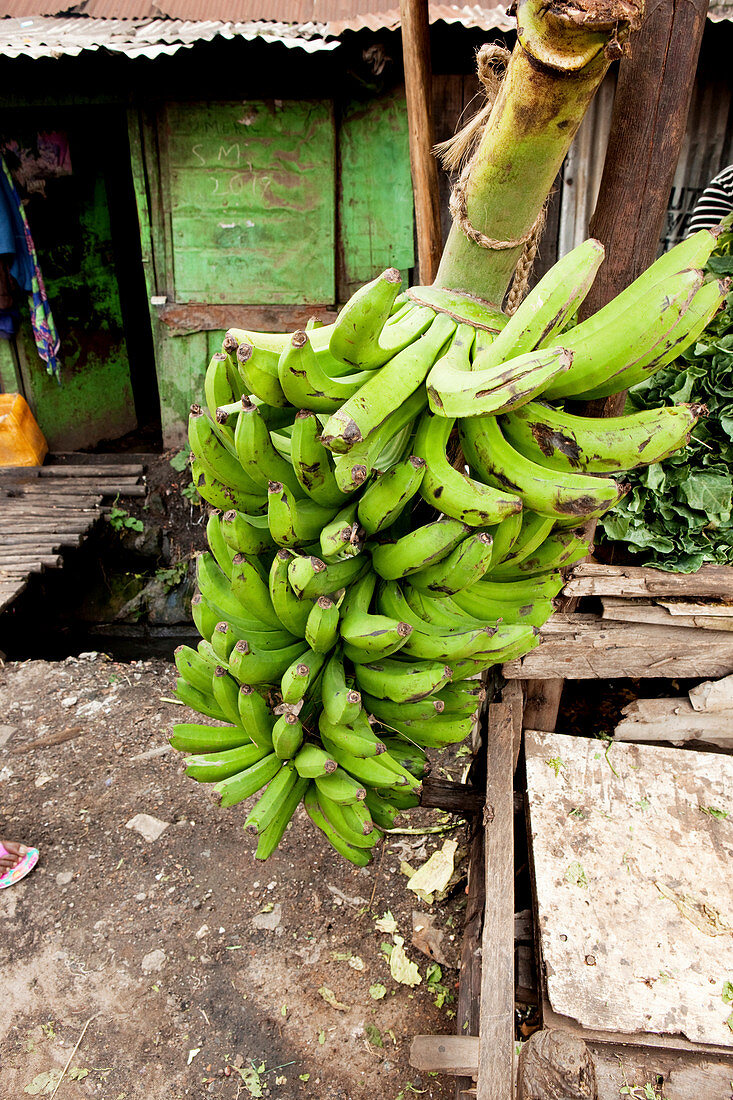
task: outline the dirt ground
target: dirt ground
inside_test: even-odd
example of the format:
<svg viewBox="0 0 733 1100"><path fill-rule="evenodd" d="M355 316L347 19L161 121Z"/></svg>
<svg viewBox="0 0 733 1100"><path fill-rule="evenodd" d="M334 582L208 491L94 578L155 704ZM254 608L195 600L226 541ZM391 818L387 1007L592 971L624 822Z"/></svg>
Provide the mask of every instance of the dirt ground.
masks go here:
<svg viewBox="0 0 733 1100"><path fill-rule="evenodd" d="M215 808L206 788L183 777L180 755L167 749L167 734L174 721L190 720L190 711L169 701L174 668L162 660L120 664L100 655L51 663L36 661L0 666L0 836L38 846L41 863L26 880L0 893L0 963L4 982L0 1006L0 1100L52 1094L66 1065L58 1097L112 1100L175 1100L192 1097L352 1100L367 1096L403 1100L417 1095L442 1100L454 1094L451 1081L411 1070L407 1056L413 1034L453 1032L457 971L444 964L440 980L426 981L431 960L411 945L414 912L435 915L447 961L455 963L460 942L465 882L432 909L407 889L401 861L417 866L449 836L463 843L462 829L445 834L391 836L368 869L357 870L338 858L300 810L277 852L265 864L254 861L254 843L240 828L250 802L226 811ZM389 909L423 980L414 989L393 980L383 946L394 939L374 925ZM168 823L158 840L145 839L125 824L142 812ZM437 811L420 811L421 822L446 822Z"/></svg>

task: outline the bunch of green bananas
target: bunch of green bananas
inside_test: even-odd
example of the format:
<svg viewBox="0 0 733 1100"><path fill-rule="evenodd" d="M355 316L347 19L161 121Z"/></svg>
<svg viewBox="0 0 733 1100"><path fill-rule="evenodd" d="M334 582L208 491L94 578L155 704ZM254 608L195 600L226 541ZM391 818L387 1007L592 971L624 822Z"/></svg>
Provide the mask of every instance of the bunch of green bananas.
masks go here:
<svg viewBox="0 0 733 1100"><path fill-rule="evenodd" d="M399 811L417 804L427 748L464 740L472 728L483 692L477 677L486 667L519 656L535 646L562 582L559 570L589 551L588 522L613 506L625 489L608 474L655 462L683 445L703 409L685 404L606 420L570 415L563 401L607 395L626 388L669 363L697 338L728 292L726 283L704 280L700 270L716 240L704 230L667 254L610 304L582 324L566 328L591 286L604 251L589 239L559 262L537 285L510 320L483 300L433 287L416 287L401 295L398 272L389 270L356 293L333 325L282 336L230 329L205 373L205 408L192 406L189 427L194 481L202 498L214 507L207 530L210 552L200 556L193 614L202 642L176 650L178 699L225 726L177 725L171 744L189 753L187 775L214 784L223 806L238 803L266 787L244 823L258 837L257 858L268 858L300 802L337 851L359 866L367 863L381 830L391 827Z"/></svg>

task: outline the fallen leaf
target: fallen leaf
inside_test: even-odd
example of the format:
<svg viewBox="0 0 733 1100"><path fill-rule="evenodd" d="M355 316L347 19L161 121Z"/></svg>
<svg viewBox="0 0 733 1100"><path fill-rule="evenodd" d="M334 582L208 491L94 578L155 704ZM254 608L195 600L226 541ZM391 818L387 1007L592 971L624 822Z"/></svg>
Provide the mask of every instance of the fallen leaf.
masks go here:
<svg viewBox="0 0 733 1100"><path fill-rule="evenodd" d="M370 987L369 992L372 999L377 1000L383 999L387 991L387 987L381 983L376 983Z"/></svg>
<svg viewBox="0 0 733 1100"><path fill-rule="evenodd" d="M397 923L390 910L387 910L385 914L379 919L375 921L375 926L377 930L387 934L392 934L396 932L398 928Z"/></svg>
<svg viewBox="0 0 733 1100"><path fill-rule="evenodd" d="M433 899L432 895L445 890L452 876L454 869L455 854L458 846L456 840L446 840L441 848L432 854L429 858L410 878L407 886L430 905Z"/></svg>
<svg viewBox="0 0 733 1100"><path fill-rule="evenodd" d="M348 965L353 969L357 971L362 971L365 967L363 960L358 956L352 956L348 961Z"/></svg>
<svg viewBox="0 0 733 1100"><path fill-rule="evenodd" d="M60 1071L53 1070L44 1072L37 1075L32 1082L25 1086L23 1090L26 1094L35 1095L48 1094L52 1092L60 1080Z"/></svg>
<svg viewBox="0 0 733 1100"><path fill-rule="evenodd" d="M380 1032L376 1025L370 1023L365 1026L365 1034L368 1041L372 1046L383 1048L384 1045L382 1037Z"/></svg>
<svg viewBox="0 0 733 1100"><path fill-rule="evenodd" d="M189 1050L188 1054L187 1065L191 1065L191 1064L201 1051L202 1048L194 1048Z"/></svg>
<svg viewBox="0 0 733 1100"><path fill-rule="evenodd" d="M330 884L327 884L327 889L334 895L354 908L361 908L368 905L368 900L360 896L350 896L346 894L338 888Z"/></svg>
<svg viewBox="0 0 733 1100"><path fill-rule="evenodd" d="M411 944L429 958L444 965L451 965L446 958L443 942L446 933L440 928L435 926L435 915L413 911L412 917L413 929Z"/></svg>
<svg viewBox="0 0 733 1100"><path fill-rule="evenodd" d="M390 956L390 969L392 976L398 983L413 987L419 985L422 980L417 965L408 959L404 950L404 941L402 937L394 935L394 946Z"/></svg>
<svg viewBox="0 0 733 1100"><path fill-rule="evenodd" d="M349 1006L338 1001L334 992L328 986L323 986L318 989L318 992L330 1006L339 1011L348 1011Z"/></svg>

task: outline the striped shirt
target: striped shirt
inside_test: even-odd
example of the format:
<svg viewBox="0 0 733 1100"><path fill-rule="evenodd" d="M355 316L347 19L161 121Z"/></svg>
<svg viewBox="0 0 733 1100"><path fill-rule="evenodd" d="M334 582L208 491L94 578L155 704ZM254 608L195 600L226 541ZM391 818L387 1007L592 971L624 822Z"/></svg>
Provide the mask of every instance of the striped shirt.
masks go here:
<svg viewBox="0 0 733 1100"><path fill-rule="evenodd" d="M733 209L733 165L730 165L716 175L702 193L691 213L687 232L688 236L697 231L716 227Z"/></svg>

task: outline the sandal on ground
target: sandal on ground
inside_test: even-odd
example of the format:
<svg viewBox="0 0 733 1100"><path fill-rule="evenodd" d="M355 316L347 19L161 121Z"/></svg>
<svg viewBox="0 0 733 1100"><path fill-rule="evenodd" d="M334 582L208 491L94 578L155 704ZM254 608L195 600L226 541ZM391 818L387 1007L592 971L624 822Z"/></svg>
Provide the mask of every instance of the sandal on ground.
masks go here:
<svg viewBox="0 0 733 1100"><path fill-rule="evenodd" d="M15 866L9 869L0 876L0 889L12 886L26 876L35 866L38 861L39 855L38 849L34 848L28 848L25 854ZM0 857L6 856L12 858L13 854L0 842Z"/></svg>

